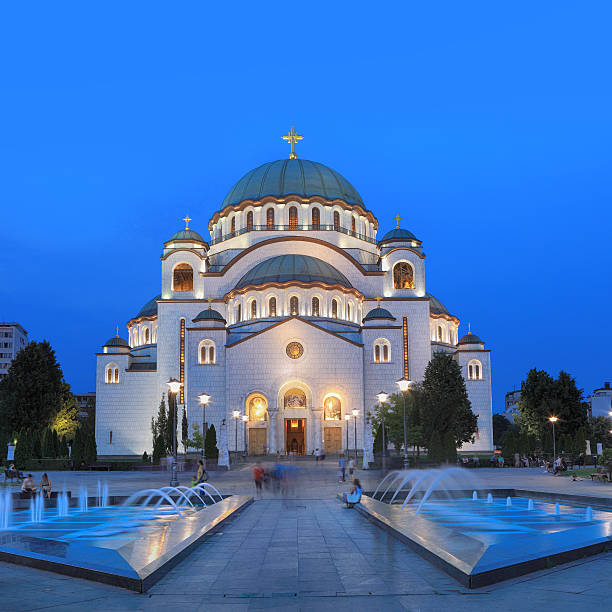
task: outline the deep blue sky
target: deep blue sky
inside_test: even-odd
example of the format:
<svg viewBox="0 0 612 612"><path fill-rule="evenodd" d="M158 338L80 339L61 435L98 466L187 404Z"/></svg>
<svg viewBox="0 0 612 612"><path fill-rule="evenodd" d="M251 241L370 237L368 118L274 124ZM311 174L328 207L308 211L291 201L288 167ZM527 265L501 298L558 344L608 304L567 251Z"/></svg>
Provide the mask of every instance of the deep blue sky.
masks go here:
<svg viewBox="0 0 612 612"><path fill-rule="evenodd" d="M190 213L193 228L206 235L207 221L239 176L261 163L288 155L281 137L292 123L305 138L298 148L299 157L320 161L340 171L354 184L379 220L381 233L393 227L395 213L425 243L428 289L487 342L493 353L495 410L502 410L504 393L519 385L530 367L569 371L587 393L612 377L610 312L612 109L610 21L612 12L609 2L417 3L224 3L124 3L43 3L0 7L0 320L18 320L35 340L50 339L74 392L94 390L95 353L119 325L125 338L125 323L159 289L161 245Z"/></svg>

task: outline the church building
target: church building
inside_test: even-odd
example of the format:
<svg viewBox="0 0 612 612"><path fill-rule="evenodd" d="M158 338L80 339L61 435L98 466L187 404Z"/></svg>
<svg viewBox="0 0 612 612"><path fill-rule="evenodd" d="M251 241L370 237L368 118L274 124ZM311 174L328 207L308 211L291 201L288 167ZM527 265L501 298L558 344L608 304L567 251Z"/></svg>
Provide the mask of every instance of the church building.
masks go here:
<svg viewBox="0 0 612 612"><path fill-rule="evenodd" d="M161 258L161 287L127 323L127 341L118 335L108 340L97 357L96 408L96 440L99 455L141 455L152 450L151 421L172 378L183 384L177 394L179 421L185 406L191 436L195 425L216 425L221 464L226 463L228 451L245 451L251 455L284 453L311 454L318 448L328 454L355 448L371 459L373 442L371 418L379 392L397 393L399 378L420 382L434 351L452 354L461 368L479 428L472 443L462 446L461 452L489 451L493 448L490 352L476 334L459 335L459 319L426 290L424 243L397 221L397 227L378 238L378 219L343 175L321 163L296 158L294 146L300 138L293 129L283 138L291 144L290 158L262 164L238 180L208 222L208 239L188 225L165 241ZM210 398L204 409L201 398L204 393Z"/></svg>

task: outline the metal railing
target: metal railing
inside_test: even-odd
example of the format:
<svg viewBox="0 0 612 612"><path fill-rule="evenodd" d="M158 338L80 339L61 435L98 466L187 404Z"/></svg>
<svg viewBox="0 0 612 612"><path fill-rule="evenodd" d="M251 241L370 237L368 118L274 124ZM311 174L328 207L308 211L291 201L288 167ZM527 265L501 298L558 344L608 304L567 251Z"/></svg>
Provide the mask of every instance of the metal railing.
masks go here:
<svg viewBox="0 0 612 612"><path fill-rule="evenodd" d="M247 226L230 233L223 235L218 238L212 238L210 242L211 246L252 231L334 231L357 238L372 244L377 244L376 239L360 233L335 225L325 225L321 224L315 225L307 225L292 223L279 225L259 225Z"/></svg>

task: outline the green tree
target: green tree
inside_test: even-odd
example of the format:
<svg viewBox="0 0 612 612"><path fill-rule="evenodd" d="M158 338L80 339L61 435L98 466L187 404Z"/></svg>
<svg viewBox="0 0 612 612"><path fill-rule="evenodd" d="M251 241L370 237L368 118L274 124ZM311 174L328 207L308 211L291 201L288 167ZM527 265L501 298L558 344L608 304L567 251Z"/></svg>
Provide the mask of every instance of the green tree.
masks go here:
<svg viewBox="0 0 612 612"><path fill-rule="evenodd" d="M78 428L80 427L78 417L79 409L77 401L72 393L67 393L62 402L62 407L54 418L52 426L58 433L58 435L65 436L69 439L73 438Z"/></svg>
<svg viewBox="0 0 612 612"><path fill-rule="evenodd" d="M51 430L53 439L54 454L53 456L57 458L57 457L61 457L60 441L56 430Z"/></svg>
<svg viewBox="0 0 612 612"><path fill-rule="evenodd" d="M422 386L423 390L423 403L422 420L425 439L432 439L434 432L438 433L442 439L447 432L451 432L455 440L456 446L472 441L477 428L477 417L472 411L465 384L459 365L452 356L442 353L436 353L427 366Z"/></svg>
<svg viewBox="0 0 612 612"><path fill-rule="evenodd" d="M203 437L200 431L199 424L195 424L194 427L193 433L193 437L187 440L187 447L193 448L197 450L201 450L203 445Z"/></svg>
<svg viewBox="0 0 612 612"><path fill-rule="evenodd" d="M153 463L157 465L160 463L161 458L165 456L166 452L164 437L159 435L154 438L153 455Z"/></svg>
<svg viewBox="0 0 612 612"><path fill-rule="evenodd" d="M218 457L217 439L215 426L211 425L207 432L206 436L205 447L205 454L206 458L211 459L217 459Z"/></svg>
<svg viewBox="0 0 612 612"><path fill-rule="evenodd" d="M502 449L502 454L507 463L513 464L514 459L514 454L518 452L516 439L513 431L508 431L505 436Z"/></svg>
<svg viewBox="0 0 612 612"><path fill-rule="evenodd" d="M444 456L444 451L440 434L438 431L434 431L430 440L428 447L428 457L430 461L439 462L443 462L445 457Z"/></svg>
<svg viewBox="0 0 612 612"><path fill-rule="evenodd" d="M17 468L24 469L27 462L31 460L33 455L32 450L32 446L30 432L24 428L17 434L17 444L15 450L14 460Z"/></svg>
<svg viewBox="0 0 612 612"><path fill-rule="evenodd" d="M51 428L46 428L43 433L43 457L48 458L55 458L56 456L55 448L54 444L53 431Z"/></svg>
<svg viewBox="0 0 612 612"><path fill-rule="evenodd" d="M59 451L58 456L62 458L68 458L69 454L68 442L65 436L62 436L61 440L59 443Z"/></svg>
<svg viewBox="0 0 612 612"><path fill-rule="evenodd" d="M517 434L519 428L503 415L499 414L494 414L492 418L493 430L493 442L496 447L502 447L506 432L510 430Z"/></svg>
<svg viewBox="0 0 612 612"><path fill-rule="evenodd" d="M33 430L29 432L31 438L32 458L38 459L42 458L42 430Z"/></svg>
<svg viewBox="0 0 612 612"><path fill-rule="evenodd" d="M72 442L70 457L74 467L78 469L85 460L85 450L83 440L80 429L76 429Z"/></svg>
<svg viewBox="0 0 612 612"><path fill-rule="evenodd" d="M583 399L582 390L577 388L575 380L566 371L560 371L559 375L555 382L554 386L556 403L557 408L555 416L559 418L558 424L560 433L570 436L574 436L578 429L587 425L587 414Z"/></svg>
<svg viewBox="0 0 612 612"><path fill-rule="evenodd" d="M520 415L515 418L521 429L535 436L539 439L543 439L546 430L545 422L552 415L551 406L555 398L554 387L554 380L546 371L534 369L529 370L526 380L521 383L521 398L518 403Z"/></svg>
<svg viewBox="0 0 612 612"><path fill-rule="evenodd" d="M189 445L188 424L185 406L182 411L181 430L181 441L183 445L185 454L187 453L187 449Z"/></svg>
<svg viewBox="0 0 612 612"><path fill-rule="evenodd" d="M604 449L612 447L612 435L609 433L612 428L612 419L607 417L599 416L591 419L589 423L589 431L592 455L597 453L596 444L598 442L602 443Z"/></svg>
<svg viewBox="0 0 612 612"><path fill-rule="evenodd" d="M454 435L451 431L447 431L442 442L443 448L444 459L450 463L456 463L457 459L457 447Z"/></svg>
<svg viewBox="0 0 612 612"><path fill-rule="evenodd" d="M56 414L61 410L64 400L69 392L69 386L65 383L62 372L53 350L47 341L31 342L17 353L6 376L0 382L0 425L5 431L9 432L31 428L45 428L51 424Z"/></svg>

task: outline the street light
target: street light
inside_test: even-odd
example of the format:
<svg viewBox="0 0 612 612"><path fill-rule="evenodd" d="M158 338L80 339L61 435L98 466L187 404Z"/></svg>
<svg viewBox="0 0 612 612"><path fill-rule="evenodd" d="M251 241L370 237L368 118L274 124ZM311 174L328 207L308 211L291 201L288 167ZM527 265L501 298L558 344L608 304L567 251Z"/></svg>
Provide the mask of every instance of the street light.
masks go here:
<svg viewBox="0 0 612 612"><path fill-rule="evenodd" d="M246 451L247 431L247 423L249 419L248 415L244 414L241 418L244 424L244 440L245 450L245 454L246 456Z"/></svg>
<svg viewBox="0 0 612 612"><path fill-rule="evenodd" d="M550 416L548 420L552 423L553 433L553 451L554 459L556 459L556 452L555 431L555 424L558 420L558 417L554 416Z"/></svg>
<svg viewBox="0 0 612 612"><path fill-rule="evenodd" d="M351 417L349 413L345 414L346 428L346 453L348 457L349 447L349 436L348 432L349 428L349 421Z"/></svg>
<svg viewBox="0 0 612 612"><path fill-rule="evenodd" d="M173 457L172 474L170 482L170 487L175 487L179 485L176 472L177 468L177 445L176 437L177 415L176 395L180 390L182 386L182 383L172 377L167 383L169 390L168 394L169 396L169 403L173 412Z"/></svg>
<svg viewBox="0 0 612 612"><path fill-rule="evenodd" d="M382 466L383 474L386 470L386 455L385 432L385 424L384 420L385 412L384 414L385 409L384 404L388 400L389 396L385 391L380 391L376 396L381 406L382 430Z"/></svg>
<svg viewBox="0 0 612 612"><path fill-rule="evenodd" d="M352 413L354 420L354 434L355 456L355 464L357 464L357 435L356 426L357 418L359 414L359 410L358 409L354 409L353 408Z"/></svg>
<svg viewBox="0 0 612 612"><path fill-rule="evenodd" d="M205 469L206 465L206 461L205 446L207 429L206 422L206 407L212 397L204 392L198 396L198 398L202 405L202 459Z"/></svg>
<svg viewBox="0 0 612 612"><path fill-rule="evenodd" d="M403 465L404 469L408 469L409 465L408 455L407 450L407 433L406 410L406 396L413 381L408 380L408 379L404 377L396 382L403 396L403 422L404 444L404 450Z"/></svg>
<svg viewBox="0 0 612 612"><path fill-rule="evenodd" d="M240 416L240 411L238 410L234 410L232 414L235 421L235 452L237 458L237 434L238 420Z"/></svg>

